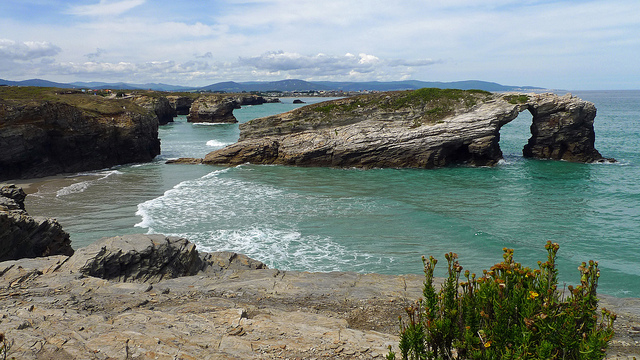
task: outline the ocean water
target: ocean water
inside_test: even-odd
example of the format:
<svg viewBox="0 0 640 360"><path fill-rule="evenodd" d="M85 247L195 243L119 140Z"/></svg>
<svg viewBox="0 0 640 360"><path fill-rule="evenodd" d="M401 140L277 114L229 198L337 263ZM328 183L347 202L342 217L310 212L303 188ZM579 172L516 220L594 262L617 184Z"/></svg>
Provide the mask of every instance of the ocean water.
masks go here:
<svg viewBox="0 0 640 360"><path fill-rule="evenodd" d="M501 147L506 158L494 168L449 167L435 170L403 169L377 169L367 170L244 165L231 168L201 165L165 165L167 158L198 157L236 141L239 133L237 124L190 124L181 116L174 123L161 128L162 154L153 162L75 175L62 182L47 183L27 199L27 208L32 214L56 217L71 234L74 247L84 246L102 237L131 233L157 233L184 236L206 251L227 250L240 252L283 270L376 272L389 274L422 273L421 255L432 255L440 259L439 274L444 275L444 253L451 251L458 253L463 267L477 273L502 260L502 247L515 248L515 260L536 268L538 260L545 261L544 245L548 239L561 245L558 259L561 281L571 283L579 281L577 268L582 261L597 260L601 270L599 292L621 297L640 297L640 113L640 91L573 92L596 105L596 147L604 156L618 159L616 164L581 164L523 159L521 151L529 136L530 114L525 112L501 130ZM284 103L244 107L234 112L240 122L296 108L289 98ZM308 98L308 103L326 99Z"/></svg>

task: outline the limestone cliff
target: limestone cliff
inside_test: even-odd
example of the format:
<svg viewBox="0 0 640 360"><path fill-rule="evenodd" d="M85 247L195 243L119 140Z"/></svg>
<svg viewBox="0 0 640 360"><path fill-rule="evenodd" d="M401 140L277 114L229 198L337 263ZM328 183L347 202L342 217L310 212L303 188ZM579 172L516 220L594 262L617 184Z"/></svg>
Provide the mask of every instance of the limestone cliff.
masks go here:
<svg viewBox="0 0 640 360"><path fill-rule="evenodd" d="M21 189L12 185L0 188L0 261L56 255L64 255L71 256L74 252L71 247L69 234L65 232L56 220L42 217L32 217L25 211L24 202L26 195Z"/></svg>
<svg viewBox="0 0 640 360"><path fill-rule="evenodd" d="M120 164L151 161L160 151L160 141L158 137L158 119L154 113L127 100L107 99L102 97L78 93L64 94L56 92L60 89L7 87L0 89L0 180L35 177L105 168Z"/></svg>
<svg viewBox="0 0 640 360"><path fill-rule="evenodd" d="M376 167L401 167L430 168L456 164L467 164L477 166L493 166L502 158L499 142L501 127L516 118L520 111L529 110L533 115L532 136L523 153L529 157L584 162L600 161L604 159L593 146L595 137L593 126L596 110L593 104L569 95L559 96L552 94L496 94L480 91L423 89L414 91L391 92L353 97L306 106L287 113L254 120L240 125L241 132L239 142L208 154L203 163L235 165L246 163L369 168Z"/></svg>

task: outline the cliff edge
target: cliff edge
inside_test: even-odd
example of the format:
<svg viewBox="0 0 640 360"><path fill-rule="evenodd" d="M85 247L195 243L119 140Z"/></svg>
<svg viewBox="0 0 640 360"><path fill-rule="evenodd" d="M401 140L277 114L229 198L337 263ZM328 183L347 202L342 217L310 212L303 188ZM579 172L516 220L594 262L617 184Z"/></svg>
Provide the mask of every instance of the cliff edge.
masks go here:
<svg viewBox="0 0 640 360"><path fill-rule="evenodd" d="M1 87L0 92L0 180L39 177L64 173L101 169L121 164L139 162L148 162L160 153L160 141L158 137L158 118L154 112L139 106L128 100L110 99L82 93L78 91L47 88L24 87Z"/></svg>

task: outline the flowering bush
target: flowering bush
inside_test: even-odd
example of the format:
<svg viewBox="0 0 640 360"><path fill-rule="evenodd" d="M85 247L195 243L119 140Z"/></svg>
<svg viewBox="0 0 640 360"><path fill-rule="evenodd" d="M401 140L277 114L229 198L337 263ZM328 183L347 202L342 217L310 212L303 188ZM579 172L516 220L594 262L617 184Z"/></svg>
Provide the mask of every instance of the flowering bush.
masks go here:
<svg viewBox="0 0 640 360"><path fill-rule="evenodd" d="M7 356L12 344L12 342L8 342L4 334L5 333L0 333L0 359L5 360L7 359ZM11 358L14 359L16 358Z"/></svg>
<svg viewBox="0 0 640 360"><path fill-rule="evenodd" d="M415 305L406 309L408 320L401 323L399 347L402 359L547 359L603 359L608 342L614 336L613 325L616 315L602 308L601 317L597 317L597 303L596 290L599 274L597 262L582 263L579 269L581 276L580 285L575 287L569 286L566 294L557 290L558 280L555 262L559 244L547 242L548 259L545 263L538 262L539 269L533 270L513 261L513 249L504 248L503 261L484 271L482 278L465 271L461 282L462 269L454 252L445 255L448 265L448 275L438 293L433 284L433 274L437 260L431 257L427 260L423 257L425 280L422 299L418 300ZM387 359L396 360L396 354L390 350Z"/></svg>

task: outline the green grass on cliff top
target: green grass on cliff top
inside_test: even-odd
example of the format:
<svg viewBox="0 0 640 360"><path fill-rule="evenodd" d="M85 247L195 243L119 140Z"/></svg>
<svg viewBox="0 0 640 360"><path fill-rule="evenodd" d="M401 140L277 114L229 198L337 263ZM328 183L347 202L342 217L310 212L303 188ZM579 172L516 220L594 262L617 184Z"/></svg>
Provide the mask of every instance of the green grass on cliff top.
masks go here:
<svg viewBox="0 0 640 360"><path fill-rule="evenodd" d="M386 92L377 94L363 95L322 103L311 107L311 110L328 115L335 115L352 112L358 109L366 109L375 107L385 111L400 111L410 109L421 110L424 116L413 125L418 126L424 124L433 124L446 117L451 115L457 110L463 110L471 108L480 102L485 101L491 97L492 93L481 90L468 90L428 88L418 89L419 90Z"/></svg>
<svg viewBox="0 0 640 360"><path fill-rule="evenodd" d="M124 111L146 113L144 109L127 100L115 99L110 99L103 96L84 93L78 90L40 87L26 87L4 86L0 88L0 103L4 103L15 106L37 106L45 102L65 104L100 115L111 115L123 113Z"/></svg>

